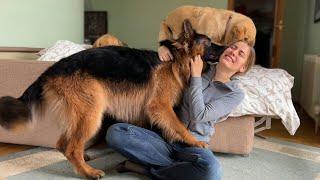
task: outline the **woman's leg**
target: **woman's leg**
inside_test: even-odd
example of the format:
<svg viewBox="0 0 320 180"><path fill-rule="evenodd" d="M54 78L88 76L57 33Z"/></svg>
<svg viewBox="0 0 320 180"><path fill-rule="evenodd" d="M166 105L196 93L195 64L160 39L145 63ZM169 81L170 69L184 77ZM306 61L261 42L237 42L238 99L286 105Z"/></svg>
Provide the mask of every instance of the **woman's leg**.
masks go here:
<svg viewBox="0 0 320 180"><path fill-rule="evenodd" d="M151 174L159 179L181 179L186 180L190 179L191 180L197 179L198 180L220 180L222 175L222 170L220 164L218 160L210 150L202 148L188 147L184 147L180 148L175 148L176 151L178 151L175 156L177 158L177 162L176 162L171 165L166 167L156 168L151 168Z"/></svg>
<svg viewBox="0 0 320 180"><path fill-rule="evenodd" d="M129 124L125 123L118 123L111 126L107 131L106 139L108 146L114 149L132 161L138 163L148 166L152 165L161 166L167 166L171 165L174 161L171 157L172 151L172 147L167 143L156 133L152 131Z"/></svg>

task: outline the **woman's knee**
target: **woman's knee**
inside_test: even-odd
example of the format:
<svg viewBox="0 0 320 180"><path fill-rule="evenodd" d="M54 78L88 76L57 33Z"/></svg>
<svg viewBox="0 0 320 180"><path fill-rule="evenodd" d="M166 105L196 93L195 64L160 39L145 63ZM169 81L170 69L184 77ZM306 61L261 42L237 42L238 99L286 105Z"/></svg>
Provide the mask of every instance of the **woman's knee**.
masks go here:
<svg viewBox="0 0 320 180"><path fill-rule="evenodd" d="M206 174L210 177L214 177L212 178L216 180L221 179L222 175L222 168L219 162L220 161L214 160L216 161L211 161L207 166L205 169L206 169Z"/></svg>
<svg viewBox="0 0 320 180"><path fill-rule="evenodd" d="M220 163L218 159L213 155L211 156L213 157L209 157L209 159L207 155L206 159L202 159L201 167L202 167L204 174L205 179L212 179L217 180L221 179L222 175L222 168Z"/></svg>
<svg viewBox="0 0 320 180"><path fill-rule="evenodd" d="M113 148L121 147L123 145L127 143L126 141L128 138L129 132L128 134L130 124L124 123L118 123L109 127L106 134L106 141L108 145L109 146Z"/></svg>
<svg viewBox="0 0 320 180"><path fill-rule="evenodd" d="M222 173L222 168L219 161L214 155L211 150L208 149L198 148L187 149L190 153L194 153L198 155L199 156L197 161L196 162L197 169L199 169L201 177L203 177L202 179L210 180L212 179L217 180L221 179Z"/></svg>

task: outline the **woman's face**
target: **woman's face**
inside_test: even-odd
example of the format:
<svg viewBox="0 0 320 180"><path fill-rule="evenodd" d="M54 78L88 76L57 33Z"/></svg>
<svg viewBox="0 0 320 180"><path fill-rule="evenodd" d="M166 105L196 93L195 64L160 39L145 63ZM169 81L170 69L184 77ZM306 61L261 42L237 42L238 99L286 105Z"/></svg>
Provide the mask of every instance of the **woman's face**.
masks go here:
<svg viewBox="0 0 320 180"><path fill-rule="evenodd" d="M247 63L250 53L250 49L249 45L244 42L239 41L231 45L224 51L220 57L219 62L219 63L235 73L240 72L244 72L246 69Z"/></svg>

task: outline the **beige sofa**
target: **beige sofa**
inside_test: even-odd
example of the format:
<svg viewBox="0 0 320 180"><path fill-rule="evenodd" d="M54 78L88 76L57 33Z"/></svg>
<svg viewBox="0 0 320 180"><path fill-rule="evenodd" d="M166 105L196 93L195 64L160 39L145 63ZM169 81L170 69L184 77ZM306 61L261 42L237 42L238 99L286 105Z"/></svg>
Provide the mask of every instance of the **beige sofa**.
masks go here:
<svg viewBox="0 0 320 180"><path fill-rule="evenodd" d="M254 130L254 117L250 116L241 116L243 117L231 118L216 124L216 132L212 138L209 148L216 152L232 153L239 154L249 154L251 151L253 146ZM52 62L47 62L31 60L0 60L0 97L3 96L8 95L16 97L20 96L27 87L49 66L52 65ZM32 122L28 128L23 131L17 132L9 132L0 127L0 142L20 144L24 144L49 147L54 147L60 133L60 131L54 123L37 120L36 122Z"/></svg>

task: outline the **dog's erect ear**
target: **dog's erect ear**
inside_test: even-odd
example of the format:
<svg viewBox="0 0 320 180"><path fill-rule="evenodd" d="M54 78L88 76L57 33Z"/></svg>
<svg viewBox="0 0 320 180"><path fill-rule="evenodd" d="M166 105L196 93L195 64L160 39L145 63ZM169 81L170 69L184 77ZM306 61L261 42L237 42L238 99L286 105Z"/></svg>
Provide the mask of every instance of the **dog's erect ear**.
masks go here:
<svg viewBox="0 0 320 180"><path fill-rule="evenodd" d="M189 20L187 19L185 20L184 20L183 24L183 28L184 38L187 40L192 39L195 33Z"/></svg>
<svg viewBox="0 0 320 180"><path fill-rule="evenodd" d="M93 47L94 48L100 47L100 39L98 39L94 42Z"/></svg>

